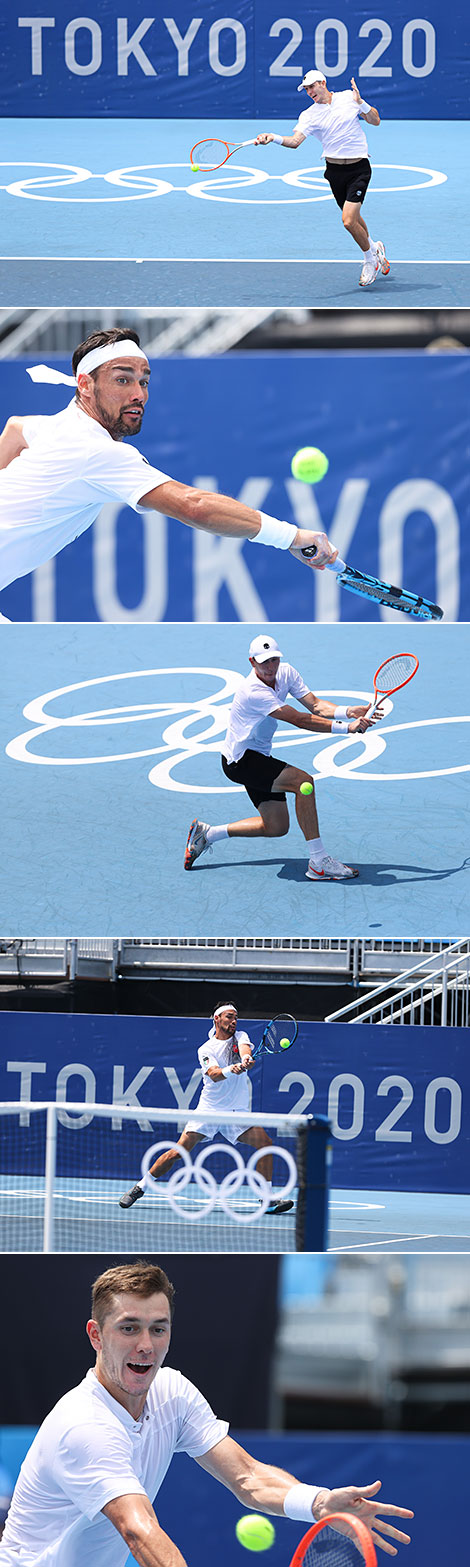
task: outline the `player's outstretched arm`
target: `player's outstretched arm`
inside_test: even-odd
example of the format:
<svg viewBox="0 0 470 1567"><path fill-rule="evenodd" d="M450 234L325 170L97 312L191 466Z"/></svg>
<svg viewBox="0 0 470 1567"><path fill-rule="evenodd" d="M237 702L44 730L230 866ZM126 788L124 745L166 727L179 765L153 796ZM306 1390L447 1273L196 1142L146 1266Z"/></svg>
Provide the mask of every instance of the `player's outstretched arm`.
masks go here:
<svg viewBox="0 0 470 1567"><path fill-rule="evenodd" d="M284 1515L284 1503L289 1492L300 1484L295 1477L282 1470L260 1463L229 1437L225 1437L212 1451L196 1461L229 1488L243 1505L276 1515ZM397 1554L397 1548L393 1541L403 1544L410 1543L409 1536L388 1522L388 1517L413 1518L411 1510L391 1504L381 1504L375 1499L382 1483L376 1482L370 1486L362 1488L349 1487L338 1490L318 1489L310 1507L312 1519L319 1520L331 1513L348 1510L363 1519L371 1531L375 1544L392 1556ZM338 1524L341 1533L347 1531ZM294 1516L291 1509L287 1516ZM303 1493L308 1488L301 1486ZM304 1527L308 1527L307 1516Z"/></svg>
<svg viewBox="0 0 470 1567"><path fill-rule="evenodd" d="M280 136L275 133L260 133L256 139L255 145L266 145L271 142L275 142L293 150L295 150L305 139L304 135L299 131L295 131L291 136Z"/></svg>
<svg viewBox="0 0 470 1567"><path fill-rule="evenodd" d="M27 447L27 443L22 434L24 419L13 415L7 421L0 435L0 469L6 468L14 458L18 456L22 450Z"/></svg>
<svg viewBox="0 0 470 1567"><path fill-rule="evenodd" d="M103 1508L103 1512L121 1535L134 1559L143 1567L186 1567L185 1560L177 1547L160 1527L155 1512L148 1498L141 1494L122 1496L111 1501Z"/></svg>
<svg viewBox="0 0 470 1567"><path fill-rule="evenodd" d="M332 704L318 704L329 708L329 713L325 714L315 711L308 713L301 713L296 709L286 704L271 712L271 717L275 718L277 722L285 722L313 733L333 733L334 711ZM359 713L363 716L353 717L344 721L344 733L363 733L376 722L381 715L377 714L369 719L364 716L368 709L351 709L352 713ZM335 733L341 732L335 729Z"/></svg>
<svg viewBox="0 0 470 1567"><path fill-rule="evenodd" d="M168 480L141 497L138 505L174 518L191 527L224 537L244 538L287 550L304 564L321 571L328 563L334 562L338 553L325 534L295 527L251 508L231 497L215 492L207 492L186 486L174 480ZM305 558L301 552L312 542L316 547L316 556Z"/></svg>

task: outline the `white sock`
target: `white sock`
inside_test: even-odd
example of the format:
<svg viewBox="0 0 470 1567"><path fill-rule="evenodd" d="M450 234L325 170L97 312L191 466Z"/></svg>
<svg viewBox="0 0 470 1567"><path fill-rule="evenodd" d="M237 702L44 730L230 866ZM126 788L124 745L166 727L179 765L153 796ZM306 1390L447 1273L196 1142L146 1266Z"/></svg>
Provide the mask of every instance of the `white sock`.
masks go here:
<svg viewBox="0 0 470 1567"><path fill-rule="evenodd" d="M206 840L208 844L212 844L228 836L228 826L226 823L225 825L211 826L207 829Z"/></svg>
<svg viewBox="0 0 470 1567"><path fill-rule="evenodd" d="M365 254L365 260L371 260L375 258L375 246L371 240L369 248Z"/></svg>
<svg viewBox="0 0 470 1567"><path fill-rule="evenodd" d="M309 859L312 860L314 864L319 863L325 857L326 851L323 843L321 837L307 841L307 846L309 853Z"/></svg>

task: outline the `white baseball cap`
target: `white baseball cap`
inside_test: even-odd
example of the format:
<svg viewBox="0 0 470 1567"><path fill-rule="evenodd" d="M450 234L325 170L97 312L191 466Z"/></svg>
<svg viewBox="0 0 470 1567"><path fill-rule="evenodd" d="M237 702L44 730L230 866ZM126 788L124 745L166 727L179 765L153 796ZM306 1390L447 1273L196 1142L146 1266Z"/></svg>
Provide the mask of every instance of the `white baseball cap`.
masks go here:
<svg viewBox="0 0 470 1567"><path fill-rule="evenodd" d="M319 71L310 70L305 75L301 83L297 88L298 93L305 88L312 85L316 82L326 82L326 77Z"/></svg>
<svg viewBox="0 0 470 1567"><path fill-rule="evenodd" d="M257 663L262 663L273 657L277 657L282 658L283 656L274 638L261 634L252 640L249 649L249 657L256 659Z"/></svg>

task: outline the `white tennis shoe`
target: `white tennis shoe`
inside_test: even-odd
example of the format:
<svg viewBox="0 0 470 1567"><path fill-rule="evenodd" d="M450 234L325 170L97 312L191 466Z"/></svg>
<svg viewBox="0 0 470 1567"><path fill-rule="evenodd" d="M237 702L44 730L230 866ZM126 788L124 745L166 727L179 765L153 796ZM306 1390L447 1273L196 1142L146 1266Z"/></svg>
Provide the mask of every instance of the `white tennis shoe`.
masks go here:
<svg viewBox="0 0 470 1567"><path fill-rule="evenodd" d="M204 823L195 818L191 824L188 835L184 859L184 867L187 871L191 869L196 859L207 850L211 847L207 842L207 833L209 824Z"/></svg>
<svg viewBox="0 0 470 1567"><path fill-rule="evenodd" d="M386 256L385 248L383 242L379 241L374 242L374 246L382 273L384 276L388 275L390 268L390 264Z"/></svg>
<svg viewBox="0 0 470 1567"><path fill-rule="evenodd" d="M381 265L378 254L374 253L371 259L366 259L361 272L359 282L361 286L366 286L370 285L374 282Z"/></svg>
<svg viewBox="0 0 470 1567"><path fill-rule="evenodd" d="M325 879L338 881L351 879L357 877L359 873L357 869L349 867L333 857L325 855L319 864L315 864L310 859L306 873L306 877L312 881Z"/></svg>

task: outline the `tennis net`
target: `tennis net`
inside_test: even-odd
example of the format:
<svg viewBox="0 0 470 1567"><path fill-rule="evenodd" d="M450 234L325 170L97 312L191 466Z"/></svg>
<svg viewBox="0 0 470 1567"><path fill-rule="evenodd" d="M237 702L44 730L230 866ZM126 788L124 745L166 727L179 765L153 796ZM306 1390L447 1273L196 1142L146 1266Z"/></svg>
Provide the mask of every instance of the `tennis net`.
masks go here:
<svg viewBox="0 0 470 1567"><path fill-rule="evenodd" d="M73 1103L19 1101L0 1104L0 1251L129 1251L272 1252L326 1249L328 1199L329 1123L322 1117L244 1113L243 1130L262 1126L272 1142L269 1147L225 1140L218 1115L204 1112L204 1125L213 1136L178 1155L169 1172L156 1181L148 1172L162 1154L175 1149L184 1126L194 1130L201 1121L201 1112L176 1109ZM141 1179L145 1179L144 1196L129 1209L120 1208L120 1198ZM285 1211L271 1212L273 1202L290 1204Z"/></svg>

